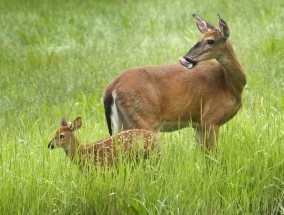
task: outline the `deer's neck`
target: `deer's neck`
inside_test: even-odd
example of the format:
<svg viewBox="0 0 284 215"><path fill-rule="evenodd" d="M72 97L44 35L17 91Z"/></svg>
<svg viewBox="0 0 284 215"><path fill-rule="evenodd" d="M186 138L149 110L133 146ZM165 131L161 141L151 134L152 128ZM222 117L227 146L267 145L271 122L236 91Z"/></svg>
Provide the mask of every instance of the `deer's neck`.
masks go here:
<svg viewBox="0 0 284 215"><path fill-rule="evenodd" d="M67 148L64 148L64 150L67 156L72 160L76 157L78 157L82 154L81 151L84 150L82 146L77 138L75 138L70 141L72 141Z"/></svg>
<svg viewBox="0 0 284 215"><path fill-rule="evenodd" d="M217 60L223 67L225 70L225 78L229 86L235 94L241 96L243 89L246 84L246 76L242 67L238 60L236 55L230 42L228 40L226 44L227 48Z"/></svg>

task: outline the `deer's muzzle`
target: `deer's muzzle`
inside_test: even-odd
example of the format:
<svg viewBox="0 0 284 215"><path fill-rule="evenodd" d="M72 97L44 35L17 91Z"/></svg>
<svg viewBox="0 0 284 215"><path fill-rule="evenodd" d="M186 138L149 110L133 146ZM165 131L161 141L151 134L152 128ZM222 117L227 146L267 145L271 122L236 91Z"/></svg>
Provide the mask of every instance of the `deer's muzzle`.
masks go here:
<svg viewBox="0 0 284 215"><path fill-rule="evenodd" d="M52 139L48 144L48 148L50 149L54 149L54 145L52 143Z"/></svg>

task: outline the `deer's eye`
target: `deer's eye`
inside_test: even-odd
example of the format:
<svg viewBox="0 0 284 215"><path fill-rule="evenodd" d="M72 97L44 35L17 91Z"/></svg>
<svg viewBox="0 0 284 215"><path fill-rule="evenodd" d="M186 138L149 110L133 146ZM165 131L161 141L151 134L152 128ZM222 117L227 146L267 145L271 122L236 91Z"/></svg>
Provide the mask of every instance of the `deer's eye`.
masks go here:
<svg viewBox="0 0 284 215"><path fill-rule="evenodd" d="M65 136L61 134L59 137L60 140L64 140Z"/></svg>
<svg viewBox="0 0 284 215"><path fill-rule="evenodd" d="M209 45L213 45L215 41L211 39L210 39L205 42Z"/></svg>

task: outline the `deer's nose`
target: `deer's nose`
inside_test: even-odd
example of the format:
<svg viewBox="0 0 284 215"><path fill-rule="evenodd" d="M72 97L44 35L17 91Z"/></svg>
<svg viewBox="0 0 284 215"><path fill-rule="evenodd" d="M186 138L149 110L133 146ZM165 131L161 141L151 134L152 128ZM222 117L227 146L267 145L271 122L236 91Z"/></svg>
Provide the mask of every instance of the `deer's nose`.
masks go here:
<svg viewBox="0 0 284 215"><path fill-rule="evenodd" d="M52 139L48 144L48 148L53 149L54 149L54 145L52 143Z"/></svg>

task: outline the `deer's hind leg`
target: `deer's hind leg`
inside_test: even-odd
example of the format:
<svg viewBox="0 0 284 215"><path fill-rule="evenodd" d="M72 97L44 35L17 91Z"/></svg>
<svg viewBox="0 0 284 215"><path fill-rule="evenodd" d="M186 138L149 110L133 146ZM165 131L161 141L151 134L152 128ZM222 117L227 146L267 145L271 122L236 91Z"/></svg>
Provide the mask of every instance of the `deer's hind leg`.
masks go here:
<svg viewBox="0 0 284 215"><path fill-rule="evenodd" d="M117 111L118 121L117 125L119 126L118 131L136 128L139 129L144 129L155 132L159 131L160 123L160 115L159 110L157 110L158 105L146 99L136 96L135 92L121 91L116 93L115 99L114 99Z"/></svg>

